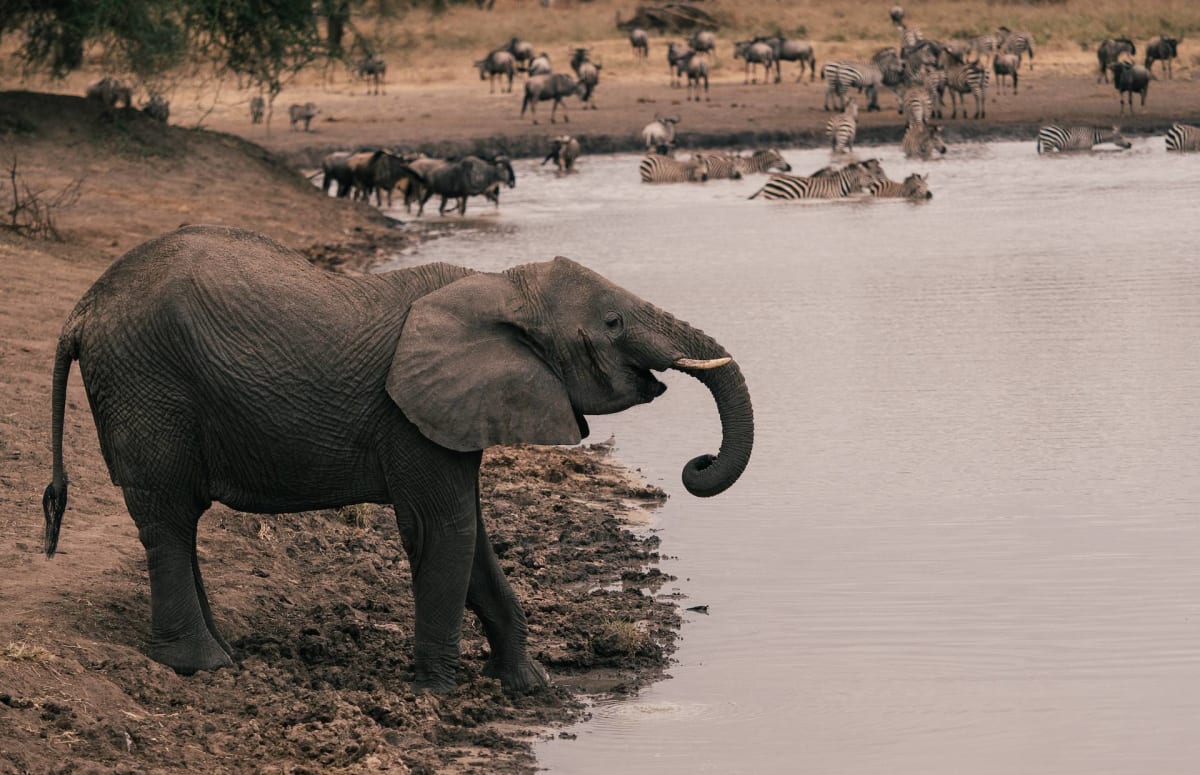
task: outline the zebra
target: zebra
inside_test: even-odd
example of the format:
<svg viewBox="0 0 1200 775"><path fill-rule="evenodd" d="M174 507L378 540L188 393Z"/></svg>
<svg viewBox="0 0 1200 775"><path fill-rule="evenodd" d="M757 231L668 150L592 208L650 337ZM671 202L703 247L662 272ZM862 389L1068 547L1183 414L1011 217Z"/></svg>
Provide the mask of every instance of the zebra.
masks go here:
<svg viewBox="0 0 1200 775"><path fill-rule="evenodd" d="M1188 151L1200 151L1200 127L1182 124L1174 124L1166 134L1166 150L1183 152Z"/></svg>
<svg viewBox="0 0 1200 775"><path fill-rule="evenodd" d="M1091 150L1093 146L1106 143L1112 143L1123 149L1131 148L1131 143L1122 136L1118 127L1114 126L1110 130L1090 127L1065 127L1057 125L1041 126L1037 139L1037 153L1052 150L1057 152L1070 151Z"/></svg>
<svg viewBox="0 0 1200 775"><path fill-rule="evenodd" d="M694 51L690 51L680 61L680 71L687 74L687 99L691 100L694 89L695 101L700 102L700 86L702 81L706 102L710 99L708 95L709 87L709 70L707 61L704 55Z"/></svg>
<svg viewBox="0 0 1200 775"><path fill-rule="evenodd" d="M648 57L648 33L642 28L635 27L630 30L629 37L632 49L636 60L641 61L645 61Z"/></svg>
<svg viewBox="0 0 1200 775"><path fill-rule="evenodd" d="M787 175L772 175L762 188L748 198L752 199L762 196L766 200L826 199L843 198L862 192L873 182L885 177L877 159L872 159L865 162L856 162L831 174L807 177L802 177Z"/></svg>
<svg viewBox="0 0 1200 775"><path fill-rule="evenodd" d="M924 85L915 85L905 90L899 104L899 112L906 117L906 127L917 126L923 126L933 115L933 103L928 90Z"/></svg>
<svg viewBox="0 0 1200 775"><path fill-rule="evenodd" d="M704 162L694 157L691 161L684 162L659 154L647 154L641 161L639 165L639 171L642 182L647 183L664 183L703 182L709 177Z"/></svg>
<svg viewBox="0 0 1200 775"><path fill-rule="evenodd" d="M993 58L992 66L996 76L998 93L1003 93L1006 82L1006 76L1010 76L1012 80L1012 90L1014 95L1018 93L1018 88L1020 57L1012 53L1005 52L996 54Z"/></svg>
<svg viewBox="0 0 1200 775"><path fill-rule="evenodd" d="M917 79L924 86L929 103L929 111L925 114L939 119L943 118L944 104L943 95L947 87L947 71L930 66L923 66L919 72Z"/></svg>
<svg viewBox="0 0 1200 775"><path fill-rule="evenodd" d="M831 139L832 153L851 153L857 130L857 119L858 111L857 100L852 98L848 103L846 108L841 114L830 119L827 124L826 133Z"/></svg>
<svg viewBox="0 0 1200 775"><path fill-rule="evenodd" d="M836 94L838 111L845 109L845 98L850 87L867 92L867 111L879 110L878 101L878 89L883 80L881 69L877 65L838 61L828 62L822 67L821 78L827 82L824 109L830 111L830 97Z"/></svg>
<svg viewBox="0 0 1200 775"><path fill-rule="evenodd" d="M504 89L502 83L502 90L511 93L513 79L516 69L516 59L512 53L504 49L496 49L474 64L479 70L480 81L489 80L489 94L494 93L496 76L507 77L507 89Z"/></svg>
<svg viewBox="0 0 1200 775"><path fill-rule="evenodd" d="M970 38L967 42L966 50L968 54L974 54L977 61L982 61L982 57L987 56L993 57L1000 50L1001 38L996 34L990 33Z"/></svg>
<svg viewBox="0 0 1200 775"><path fill-rule="evenodd" d="M1152 71L1153 62L1162 60L1168 79L1172 79L1172 71L1171 60L1177 57L1177 38L1164 36L1156 36L1147 43L1144 66Z"/></svg>
<svg viewBox="0 0 1200 775"><path fill-rule="evenodd" d="M740 172L744 175L749 174L760 174L769 172L773 169L783 172L790 172L792 168L783 158L779 150L773 149L756 150L749 156L736 156Z"/></svg>
<svg viewBox="0 0 1200 775"><path fill-rule="evenodd" d="M952 118L957 118L958 103L961 102L966 116L965 95L969 93L975 98L975 112L973 118L986 118L986 89L988 82L988 72L975 63L964 63L962 56L944 48L942 58L945 69L946 86L951 95L952 109Z"/></svg>
<svg viewBox="0 0 1200 775"><path fill-rule="evenodd" d="M679 116L662 117L656 114L655 120L644 127L641 134L648 151L658 148L665 147L669 148L674 146L676 133L675 126L680 120Z"/></svg>
<svg viewBox="0 0 1200 775"><path fill-rule="evenodd" d="M868 191L871 196L877 198L901 198L916 201L929 200L934 195L929 190L927 184L927 177L915 173L909 175L903 183L885 178L873 181L868 187Z"/></svg>
<svg viewBox="0 0 1200 775"><path fill-rule="evenodd" d="M303 122L305 132L310 132L310 123L313 118L321 112L315 103L309 102L303 105L297 104L290 105L288 110L290 126L291 130L295 130L298 123Z"/></svg>
<svg viewBox="0 0 1200 775"><path fill-rule="evenodd" d="M924 39L922 32L917 28L912 28L905 26L902 22L898 25L901 32L900 49L903 50L913 48L920 44Z"/></svg>
<svg viewBox="0 0 1200 775"><path fill-rule="evenodd" d="M945 155L946 147L942 134L942 127L938 125L916 125L910 124L906 130L902 142L902 148L906 157L915 157L923 159L929 159L935 151Z"/></svg>
<svg viewBox="0 0 1200 775"><path fill-rule="evenodd" d="M1032 34L1027 31L1011 31L1008 27L1000 26L997 31L1000 41L1000 47L1003 52L1012 53L1021 56L1027 52L1030 60L1030 70L1033 69L1034 50Z"/></svg>
<svg viewBox="0 0 1200 775"><path fill-rule="evenodd" d="M1114 86L1118 91L1121 98L1121 114L1123 114L1125 106L1125 97L1128 93L1128 102L1131 116L1133 112L1133 93L1141 93L1141 104L1144 108L1150 80L1152 76L1150 70L1144 67L1128 61L1118 61L1111 66Z"/></svg>
<svg viewBox="0 0 1200 775"><path fill-rule="evenodd" d="M1136 45L1127 37L1105 39L1098 47L1097 52L1099 71L1097 82L1108 83L1108 71L1111 65L1120 59L1122 55L1136 56Z"/></svg>
<svg viewBox="0 0 1200 775"><path fill-rule="evenodd" d="M734 43L734 58L745 60L744 75L744 83L757 83L756 74L752 82L750 70L757 65L762 65L764 72L764 85L770 81L770 73L772 66L778 67L775 57L775 51L768 43L761 41L740 41ZM781 79L777 77L776 83Z"/></svg>
<svg viewBox="0 0 1200 775"><path fill-rule="evenodd" d="M693 155L692 160L703 165L706 171L708 180L727 179L741 179L743 176L739 157L733 154L725 153L699 153Z"/></svg>

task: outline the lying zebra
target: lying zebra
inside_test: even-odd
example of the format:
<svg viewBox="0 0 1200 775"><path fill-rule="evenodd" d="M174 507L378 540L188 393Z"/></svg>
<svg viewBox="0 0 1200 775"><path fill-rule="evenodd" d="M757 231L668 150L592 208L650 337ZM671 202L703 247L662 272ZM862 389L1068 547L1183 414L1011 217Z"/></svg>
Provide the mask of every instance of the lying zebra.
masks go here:
<svg viewBox="0 0 1200 775"><path fill-rule="evenodd" d="M836 171L826 168L814 176L802 177L787 175L772 175L766 184L748 198L752 199L760 197L769 200L827 199L844 198L864 192L873 182L887 179L877 159L871 159L864 162L856 162Z"/></svg>
<svg viewBox="0 0 1200 775"><path fill-rule="evenodd" d="M749 156L743 156L727 153L702 153L694 154L693 158L703 161L707 168L708 179L738 179L749 174L760 174L776 170L782 172L791 172L791 167L776 149L756 150Z"/></svg>
<svg viewBox="0 0 1200 775"><path fill-rule="evenodd" d="M922 201L931 199L933 195L929 190L927 184L927 177L915 173L908 176L903 183L886 178L874 181L867 187L870 195L877 198L901 198L913 201Z"/></svg>
<svg viewBox="0 0 1200 775"><path fill-rule="evenodd" d="M910 124L903 137L902 146L905 156L911 158L929 159L935 151L940 154L946 154L946 146L942 136L942 126L922 124Z"/></svg>
<svg viewBox="0 0 1200 775"><path fill-rule="evenodd" d="M1166 147L1168 151L1200 151L1200 127L1182 124L1174 124L1166 135Z"/></svg>
<svg viewBox="0 0 1200 775"><path fill-rule="evenodd" d="M1109 130L1090 127L1064 127L1057 125L1049 125L1041 128L1037 140L1037 151L1039 155L1044 151L1079 151L1090 150L1097 144L1112 143L1123 149L1131 148L1131 143L1123 138L1118 127L1114 126Z"/></svg>
<svg viewBox="0 0 1200 775"><path fill-rule="evenodd" d="M639 166L639 170L642 182L647 183L665 183L702 182L708 179L707 165L696 157L686 162L677 160L668 156L657 154L647 154L642 160Z"/></svg>

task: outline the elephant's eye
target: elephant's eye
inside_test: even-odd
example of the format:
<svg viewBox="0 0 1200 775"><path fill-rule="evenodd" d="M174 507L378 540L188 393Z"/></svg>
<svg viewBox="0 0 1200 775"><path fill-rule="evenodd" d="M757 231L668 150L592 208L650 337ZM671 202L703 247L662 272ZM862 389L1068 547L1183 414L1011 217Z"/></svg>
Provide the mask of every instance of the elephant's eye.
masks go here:
<svg viewBox="0 0 1200 775"><path fill-rule="evenodd" d="M623 318L618 312L608 312L605 316L605 325L608 331L612 333L619 332L623 327Z"/></svg>

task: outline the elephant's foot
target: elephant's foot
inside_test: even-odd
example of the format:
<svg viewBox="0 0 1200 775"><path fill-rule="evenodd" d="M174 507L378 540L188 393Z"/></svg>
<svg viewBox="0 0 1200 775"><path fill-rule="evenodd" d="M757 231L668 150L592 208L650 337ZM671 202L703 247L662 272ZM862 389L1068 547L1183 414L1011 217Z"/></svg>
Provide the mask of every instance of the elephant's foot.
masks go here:
<svg viewBox="0 0 1200 775"><path fill-rule="evenodd" d="M535 692L549 686L550 681L544 669L533 660L525 657L514 665L510 664L502 664L500 660L491 658L486 662L482 671L483 675L500 680L504 690L511 693L524 694Z"/></svg>
<svg viewBox="0 0 1200 775"><path fill-rule="evenodd" d="M170 667L178 673L184 675L191 675L200 671L213 670L234 665L229 651L206 631L202 634L190 636L170 641L156 641L148 650L148 655L154 660Z"/></svg>

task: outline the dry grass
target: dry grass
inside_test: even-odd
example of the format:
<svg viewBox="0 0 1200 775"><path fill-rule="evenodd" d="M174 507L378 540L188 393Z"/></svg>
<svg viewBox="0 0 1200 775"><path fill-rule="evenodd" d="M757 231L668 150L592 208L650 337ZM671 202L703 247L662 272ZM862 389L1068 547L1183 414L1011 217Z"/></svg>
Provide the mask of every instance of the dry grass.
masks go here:
<svg viewBox="0 0 1200 775"><path fill-rule="evenodd" d="M603 657L632 657L643 653L653 646L652 639L644 624L613 618L601 622L598 629L591 637L591 648L594 653Z"/></svg>
<svg viewBox="0 0 1200 775"><path fill-rule="evenodd" d="M54 660L53 654L40 646L32 645L19 640L0 646L0 664L9 663L23 663L46 664Z"/></svg>

